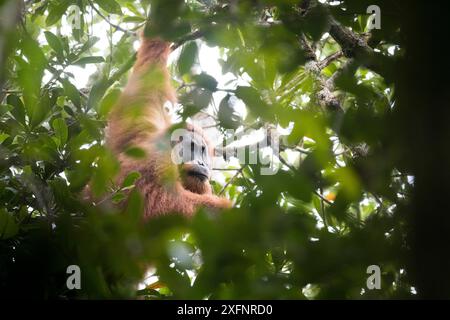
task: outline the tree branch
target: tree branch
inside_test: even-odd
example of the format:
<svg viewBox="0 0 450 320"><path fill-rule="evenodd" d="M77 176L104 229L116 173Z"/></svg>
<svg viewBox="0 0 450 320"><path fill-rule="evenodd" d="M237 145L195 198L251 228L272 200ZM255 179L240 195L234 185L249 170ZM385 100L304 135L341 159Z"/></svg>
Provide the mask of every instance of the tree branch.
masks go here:
<svg viewBox="0 0 450 320"><path fill-rule="evenodd" d="M341 50L330 55L318 63L318 68L321 70L328 66L330 64L334 61L342 57L343 56L343 52Z"/></svg>
<svg viewBox="0 0 450 320"><path fill-rule="evenodd" d="M328 63L328 58L335 60L339 57L339 52L334 55L334 56L326 58L327 62L317 62L317 58L311 48L305 36L303 34L300 39L300 43L303 49L307 54L306 58L310 60L305 64L305 69L314 74L319 83L320 89L316 96L321 106L328 110L332 112L343 112L340 101L333 93L334 83L328 82L326 78L320 73L326 63Z"/></svg>
<svg viewBox="0 0 450 320"><path fill-rule="evenodd" d="M332 17L330 15L330 30L329 32L331 36L340 46L345 57L349 58L353 58L362 65L385 77L386 75L386 70L390 69L385 67L388 64L390 60L381 54L374 51L367 43L364 37L361 36L344 27Z"/></svg>
<svg viewBox="0 0 450 320"><path fill-rule="evenodd" d="M375 51L368 45L366 37L358 34L343 26L332 16L327 7L321 4L316 0L310 0L302 2L302 12L298 15L298 19L301 20L308 15L309 9L313 6L319 5L324 7L326 12L329 25L329 35L340 45L343 56L351 59L355 59L358 63L370 69L386 78L390 75L386 74L393 68L385 67L391 63L391 60L387 57Z"/></svg>
<svg viewBox="0 0 450 320"><path fill-rule="evenodd" d="M190 41L198 39L204 36L204 32L200 30L196 30L196 31L186 35L179 40L173 44L172 43L171 50L173 51L180 47L181 46L188 41Z"/></svg>

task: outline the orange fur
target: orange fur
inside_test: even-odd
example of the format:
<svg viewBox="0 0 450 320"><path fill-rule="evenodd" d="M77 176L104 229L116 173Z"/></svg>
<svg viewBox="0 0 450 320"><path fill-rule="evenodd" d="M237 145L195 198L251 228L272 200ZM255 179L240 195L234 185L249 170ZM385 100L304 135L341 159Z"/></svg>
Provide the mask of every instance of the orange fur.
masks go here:
<svg viewBox="0 0 450 320"><path fill-rule="evenodd" d="M170 44L158 39L148 39L144 38L137 54L137 59L128 83L117 104L113 109L109 117L106 135L107 146L116 154L121 164L121 171L116 183L120 183L131 171L137 171L141 173L141 177L136 183L136 187L144 197L145 203L145 210L144 214L146 218L156 215L177 212L190 216L201 206L213 208L228 208L231 204L229 200L213 195L209 181L200 181L193 178L182 180L180 174L178 166L172 163L170 156L171 149L168 134L168 128L172 125L163 104L167 101L176 102L175 92L170 83L170 76L166 66L168 56L170 52ZM148 154L145 159L132 159L123 152L130 146L142 148ZM213 149L208 142L208 152L213 155ZM193 125L187 125L188 130L194 130ZM194 129L204 135L198 127Z"/></svg>

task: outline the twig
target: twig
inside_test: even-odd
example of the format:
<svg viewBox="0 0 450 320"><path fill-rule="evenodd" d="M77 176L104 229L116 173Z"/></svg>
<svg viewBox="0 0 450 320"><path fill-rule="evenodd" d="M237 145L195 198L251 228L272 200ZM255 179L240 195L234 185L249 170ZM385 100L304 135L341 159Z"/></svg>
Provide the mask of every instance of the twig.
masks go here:
<svg viewBox="0 0 450 320"><path fill-rule="evenodd" d="M308 155L309 154L311 154L311 151L306 150L299 147L295 147L297 148L294 148L294 150L300 153Z"/></svg>
<svg viewBox="0 0 450 320"><path fill-rule="evenodd" d="M215 121L217 118L217 117L205 111L202 110L198 112L201 113L214 119Z"/></svg>
<svg viewBox="0 0 450 320"><path fill-rule="evenodd" d="M2 93L9 94L20 93L23 91L19 90L13 90L5 89L7 90L2 90Z"/></svg>
<svg viewBox="0 0 450 320"><path fill-rule="evenodd" d="M376 194L372 193L371 193L372 195L378 203L380 205L382 205L382 201Z"/></svg>
<svg viewBox="0 0 450 320"><path fill-rule="evenodd" d="M217 122L216 124L214 124L206 126L202 126L202 129L207 129L214 128L218 126Z"/></svg>
<svg viewBox="0 0 450 320"><path fill-rule="evenodd" d="M343 52L341 50L330 55L318 63L318 68L321 70L328 66L330 64L334 61L342 57L343 56Z"/></svg>
<svg viewBox="0 0 450 320"><path fill-rule="evenodd" d="M219 194L219 196L223 194L223 193L226 189L234 180L239 174L241 174L243 170L246 166L247 165L243 165L233 176L225 185L219 193L218 196Z"/></svg>
<svg viewBox="0 0 450 320"><path fill-rule="evenodd" d="M287 161L280 156L279 158L281 162L291 170L295 172L296 170L297 172L297 168L296 168L288 163L287 162ZM319 193L316 191L314 191L314 195L315 194L324 202L330 205L334 204L333 203L325 198Z"/></svg>
<svg viewBox="0 0 450 320"><path fill-rule="evenodd" d="M182 83L177 89L177 91L179 91L185 88L199 88L199 86L195 83ZM219 91L231 93L235 93L236 91L235 89L219 88L215 88L215 91Z"/></svg>
<svg viewBox="0 0 450 320"><path fill-rule="evenodd" d="M321 214L324 225L328 231L328 225L325 213L325 209L324 202L325 198L321 197L321 210L322 214ZM323 189L324 188L320 187L320 194L323 194Z"/></svg>
<svg viewBox="0 0 450 320"><path fill-rule="evenodd" d="M323 195L316 191L314 191L314 194L318 196L322 201L330 205L334 204L333 203L333 202L330 201L323 196Z"/></svg>
<svg viewBox="0 0 450 320"><path fill-rule="evenodd" d="M284 150L288 149L299 152L299 153L306 154L306 155L311 154L311 151L303 149L299 147L294 145L295 146L290 146L280 143L279 146L280 151L286 151Z"/></svg>
<svg viewBox="0 0 450 320"><path fill-rule="evenodd" d="M295 172L296 170L297 172L297 168L296 168L290 164L280 155L278 158L279 158L280 162L281 162L291 170Z"/></svg>

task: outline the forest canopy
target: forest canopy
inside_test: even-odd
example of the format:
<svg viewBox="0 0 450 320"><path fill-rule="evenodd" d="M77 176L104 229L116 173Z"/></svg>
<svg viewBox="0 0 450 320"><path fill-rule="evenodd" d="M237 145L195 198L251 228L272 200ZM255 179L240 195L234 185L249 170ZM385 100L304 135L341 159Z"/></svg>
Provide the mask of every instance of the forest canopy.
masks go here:
<svg viewBox="0 0 450 320"><path fill-rule="evenodd" d="M439 8L422 2L375 0L277 0L42 0L28 1L0 0L0 297L66 298L222 299L383 299L450 298L449 215L449 112L445 105L448 100L448 72L432 52L440 52L441 31L446 29L445 18L434 18ZM270 175L262 174L263 160L251 163L219 158L212 183L214 192L231 200L234 208L215 213L202 208L191 220L176 213L142 221L143 196L134 189L139 173L130 173L120 186L113 183L120 164L105 144L106 119L122 91L135 59L140 37L161 38L173 44L169 66L178 101L171 114L176 121L204 121L222 148L227 148L231 130L242 134L238 148L248 156L255 151L262 160L269 154L277 170ZM249 149L255 142L241 138L247 131L276 133L277 146L269 143L264 150ZM81 270L81 289L67 287L67 267L75 265ZM378 266L381 273L379 288L368 288L369 266ZM81 200L87 184L103 200L90 203ZM144 157L138 148L127 150L130 158ZM113 206L129 196L125 209Z"/></svg>

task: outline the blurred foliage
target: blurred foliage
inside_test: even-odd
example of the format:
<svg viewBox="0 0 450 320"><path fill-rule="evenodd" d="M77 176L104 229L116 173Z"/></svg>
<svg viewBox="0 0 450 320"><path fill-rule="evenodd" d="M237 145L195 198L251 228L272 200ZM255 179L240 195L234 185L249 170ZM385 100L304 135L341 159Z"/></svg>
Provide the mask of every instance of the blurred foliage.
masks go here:
<svg viewBox="0 0 450 320"><path fill-rule="evenodd" d="M66 298L134 298L239 299L412 298L421 291L411 270L414 253L409 242L411 193L414 189L414 166L402 160L406 141L395 138L397 100L395 71L405 53L398 1L350 0L327 2L284 0L188 0L55 0L17 1L0 1L0 21L10 18L10 23L0 25L1 94L0 99L0 291L1 297ZM182 120L208 108L224 138L228 129L286 128L280 134L280 170L274 175L260 175L260 164L227 167L223 172L225 184L214 182L214 189L234 201L234 208L215 216L203 210L190 220L175 214L143 222L141 217L142 197L132 189L139 176L133 172L120 187L109 184L119 169L115 158L104 146L103 134L107 115L119 95L135 57L133 43L148 20L145 36L161 36L179 47L171 69L180 98L179 115ZM222 73L233 75L226 87L205 70L199 71L199 52L204 45L220 47ZM333 21L368 46L358 53L358 44L349 47L330 30ZM82 290L66 289L66 267L79 264L82 272ZM367 266L379 264L382 274L381 290L366 290ZM366 8L374 3L382 7L382 29L369 31ZM85 88L79 86L73 67L96 67ZM89 183L96 194L106 194L104 201L92 204L81 201L83 188ZM110 204L123 201L125 189L132 192L126 208L120 210ZM107 36L109 48L99 48L95 43ZM137 290L146 275L155 281ZM79 28L69 23L79 10ZM236 113L238 104L245 104L246 115ZM130 156L141 156L140 150L130 150ZM339 111L329 107L337 102Z"/></svg>

